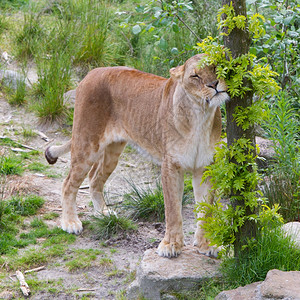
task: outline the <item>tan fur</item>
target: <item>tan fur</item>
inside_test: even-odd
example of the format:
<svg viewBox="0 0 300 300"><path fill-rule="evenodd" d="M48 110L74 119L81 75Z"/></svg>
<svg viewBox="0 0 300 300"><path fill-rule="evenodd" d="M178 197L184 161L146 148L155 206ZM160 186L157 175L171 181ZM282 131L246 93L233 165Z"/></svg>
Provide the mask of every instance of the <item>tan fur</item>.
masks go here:
<svg viewBox="0 0 300 300"><path fill-rule="evenodd" d="M202 55L196 55L188 60L184 65L170 70L171 78L168 79L129 68L124 67L98 68L90 72L79 85L76 92L76 96L72 137L70 142L71 148L71 168L68 176L64 181L62 194L62 228L66 231L72 233L80 233L83 227L77 215L75 203L78 189L85 177L89 173L91 195L96 213L108 212L102 195L104 183L116 167L119 156L127 142L133 142L145 150L157 161L161 164L162 183L165 202L166 228L165 236L158 248L158 255L170 257L176 256L181 252L183 245L181 202L183 192L184 172L189 171L194 174L193 186L196 201L206 201L209 184L200 184L204 166L212 162L215 143L219 141L221 130L221 117L219 105L228 99L225 82L217 80L212 65L199 70L198 65ZM213 254L199 224L195 236L195 243L204 254ZM68 144L60 147L51 147L46 150L46 157L52 162L60 155L64 153L70 148ZM196 73L201 78L195 77Z"/></svg>

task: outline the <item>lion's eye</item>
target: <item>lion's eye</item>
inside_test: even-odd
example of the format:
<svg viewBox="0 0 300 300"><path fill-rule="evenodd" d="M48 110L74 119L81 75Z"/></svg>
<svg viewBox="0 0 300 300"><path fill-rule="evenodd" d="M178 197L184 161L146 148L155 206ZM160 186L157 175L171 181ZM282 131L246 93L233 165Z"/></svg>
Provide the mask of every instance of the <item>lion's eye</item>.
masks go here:
<svg viewBox="0 0 300 300"><path fill-rule="evenodd" d="M189 76L193 78L197 78L201 79L201 77L197 74L195 74L193 75Z"/></svg>

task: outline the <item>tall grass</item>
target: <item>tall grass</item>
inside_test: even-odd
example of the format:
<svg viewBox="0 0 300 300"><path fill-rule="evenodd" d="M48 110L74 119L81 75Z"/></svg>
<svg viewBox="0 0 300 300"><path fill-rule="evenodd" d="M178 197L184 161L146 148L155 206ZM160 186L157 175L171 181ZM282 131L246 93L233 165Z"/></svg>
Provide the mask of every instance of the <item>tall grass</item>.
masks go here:
<svg viewBox="0 0 300 300"><path fill-rule="evenodd" d="M38 15L33 12L23 14L24 20L20 30L16 31L14 38L14 45L15 43L14 51L14 55L21 61L27 59L33 58L36 48L39 44L44 42L46 35L45 30Z"/></svg>
<svg viewBox="0 0 300 300"><path fill-rule="evenodd" d="M38 75L38 82L35 87L35 92L37 99L32 106L38 117L44 120L52 121L66 117L67 113L67 109L64 102L63 95L66 90L71 87L71 57L69 53L65 52L55 53L54 50L51 55L44 57L40 57L37 59Z"/></svg>
<svg viewBox="0 0 300 300"><path fill-rule="evenodd" d="M104 4L98 1L89 1L89 5L86 0L79 1L82 8L80 15L80 21L78 30L81 34L78 38L78 45L77 50L75 53L75 62L80 63L87 64L91 67L96 67L110 65L115 65L118 57L118 51L116 43L114 43L111 33L110 19L112 16Z"/></svg>
<svg viewBox="0 0 300 300"><path fill-rule="evenodd" d="M299 136L300 132L299 127L299 122L297 122L297 113L292 109L291 100L286 93L282 92L278 96L277 102L275 102L270 111L268 123L265 126L270 138L273 142L273 147L275 151L275 159L269 171L268 179L264 181L263 190L271 205L278 203L281 207L280 213L281 213L286 221L300 220L300 155Z"/></svg>

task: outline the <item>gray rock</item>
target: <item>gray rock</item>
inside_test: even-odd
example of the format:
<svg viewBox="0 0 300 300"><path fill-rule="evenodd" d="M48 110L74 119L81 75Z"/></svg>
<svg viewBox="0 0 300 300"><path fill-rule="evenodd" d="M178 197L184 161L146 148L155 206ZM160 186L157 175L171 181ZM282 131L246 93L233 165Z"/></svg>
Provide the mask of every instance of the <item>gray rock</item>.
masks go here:
<svg viewBox="0 0 300 300"><path fill-rule="evenodd" d="M262 283L260 288L262 297L262 299L269 299L267 298L279 299L300 300L300 271L294 271L286 272L274 269L269 271L264 282Z"/></svg>
<svg viewBox="0 0 300 300"><path fill-rule="evenodd" d="M294 240L296 245L300 248L300 222L291 222L284 224L282 227L285 233L291 236L293 240Z"/></svg>
<svg viewBox="0 0 300 300"><path fill-rule="evenodd" d="M0 292L0 299L7 300L15 299L14 298L14 294L10 291L4 291Z"/></svg>
<svg viewBox="0 0 300 300"><path fill-rule="evenodd" d="M199 254L196 248L190 246L185 248L179 257L170 259L158 256L155 249L150 249L145 252L137 273L137 280L128 288L128 299L137 299L137 295L143 295L146 299L155 300L160 300L162 293L170 291L176 291L196 289L200 286L203 281L209 278L220 276L218 271L219 261L210 258L203 255Z"/></svg>
<svg viewBox="0 0 300 300"><path fill-rule="evenodd" d="M259 286L262 282L257 282L248 285L244 287L240 287L236 289L227 291L224 291L218 294L215 300L245 300L249 299L253 300L257 300L262 299L257 296Z"/></svg>
<svg viewBox="0 0 300 300"><path fill-rule="evenodd" d="M75 90L71 90L65 93L64 94L63 96L65 105L69 107L74 107L75 103L76 92L76 88Z"/></svg>
<svg viewBox="0 0 300 300"><path fill-rule="evenodd" d="M277 299L292 300L300 300L300 271L294 271L286 272L274 269L269 271L266 278L263 282L258 282L235 289L234 290L224 291L217 295L216 300L273 300Z"/></svg>
<svg viewBox="0 0 300 300"><path fill-rule="evenodd" d="M27 87L29 88L31 86L30 83L26 77L22 74L18 72L11 70L0 70L0 82L1 82L6 86L8 86L13 89L17 89L18 84L21 82L25 82L26 86Z"/></svg>
<svg viewBox="0 0 300 300"><path fill-rule="evenodd" d="M275 154L275 152L273 148L273 141L260 137L257 136L255 139L256 140L256 144L259 146L260 150L259 156L264 158L268 160L274 158Z"/></svg>

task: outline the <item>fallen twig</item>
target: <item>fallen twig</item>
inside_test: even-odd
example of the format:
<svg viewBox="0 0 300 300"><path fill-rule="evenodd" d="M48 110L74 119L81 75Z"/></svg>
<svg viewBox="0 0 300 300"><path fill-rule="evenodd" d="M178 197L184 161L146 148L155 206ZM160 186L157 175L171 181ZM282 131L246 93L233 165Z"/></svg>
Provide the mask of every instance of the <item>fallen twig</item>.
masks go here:
<svg viewBox="0 0 300 300"><path fill-rule="evenodd" d="M45 266L40 266L42 267L36 267L38 268L31 269L24 271L24 275L25 274L33 272L37 272L41 270L45 269ZM12 274L14 275L10 275L13 276L17 276L17 274Z"/></svg>
<svg viewBox="0 0 300 300"><path fill-rule="evenodd" d="M0 139L8 139L14 142L20 146L24 148L27 148L28 149L37 151L38 150L30 146L23 144L22 144L17 141L5 136L0 136Z"/></svg>
<svg viewBox="0 0 300 300"><path fill-rule="evenodd" d="M20 288L22 292L25 297L28 297L30 294L31 293L28 285L25 280L24 276L18 269L16 272L16 276L20 283Z"/></svg>
<svg viewBox="0 0 300 300"><path fill-rule="evenodd" d="M51 141L50 140L49 137L47 137L44 133L37 130L35 131L41 138L42 139L47 142Z"/></svg>
<svg viewBox="0 0 300 300"><path fill-rule="evenodd" d="M81 288L76 290L78 291L76 292L81 292L92 291L96 291L96 289L90 288Z"/></svg>
<svg viewBox="0 0 300 300"><path fill-rule="evenodd" d="M16 148L12 148L10 149L14 152L20 152L27 153L33 150L27 149Z"/></svg>
<svg viewBox="0 0 300 300"><path fill-rule="evenodd" d="M45 269L45 266L40 266L42 267L39 267L32 269L24 271L25 274L33 272L37 272L41 270Z"/></svg>

